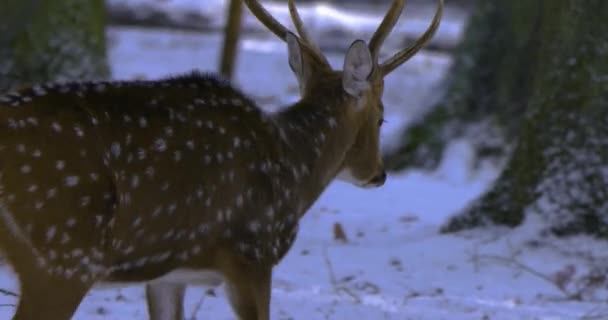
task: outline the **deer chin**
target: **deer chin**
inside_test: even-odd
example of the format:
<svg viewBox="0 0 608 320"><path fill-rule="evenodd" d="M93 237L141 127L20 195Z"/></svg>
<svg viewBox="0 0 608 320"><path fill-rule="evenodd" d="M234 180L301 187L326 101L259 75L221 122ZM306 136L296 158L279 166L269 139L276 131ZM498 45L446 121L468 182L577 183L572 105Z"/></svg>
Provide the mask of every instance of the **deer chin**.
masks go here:
<svg viewBox="0 0 608 320"><path fill-rule="evenodd" d="M353 175L352 170L345 168L340 171L336 177L336 179L345 182L349 183L360 188L367 189L371 189L380 187L384 185L386 178L385 174L377 179L365 180L361 180L357 178Z"/></svg>
<svg viewBox="0 0 608 320"><path fill-rule="evenodd" d="M353 185L362 188L372 188L375 186L367 186L369 185L368 181L361 180L357 178L353 175L352 170L348 168L345 168L340 171L336 177L336 179Z"/></svg>
<svg viewBox="0 0 608 320"><path fill-rule="evenodd" d="M381 187L383 184L384 183L379 183L367 182L359 186L360 188L367 189L373 189Z"/></svg>

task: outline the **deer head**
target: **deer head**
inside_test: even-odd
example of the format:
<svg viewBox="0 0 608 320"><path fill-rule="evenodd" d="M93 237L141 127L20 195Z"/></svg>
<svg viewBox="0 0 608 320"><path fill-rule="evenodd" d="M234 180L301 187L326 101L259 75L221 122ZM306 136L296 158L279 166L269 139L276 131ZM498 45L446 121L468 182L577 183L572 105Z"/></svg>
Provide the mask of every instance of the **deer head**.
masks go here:
<svg viewBox="0 0 608 320"><path fill-rule="evenodd" d="M303 100L319 99L319 92L327 92L322 88L338 88L333 94L342 97L343 104L338 107L344 108L346 116L343 125L349 128L352 137L344 141L347 145L346 151L337 172L337 177L361 187L377 187L384 184L386 177L380 147L380 129L384 121L383 117L384 109L382 98L384 91L384 77L413 56L431 39L438 27L442 16L443 0L439 0L439 5L431 24L422 36L411 47L398 52L382 64L379 60L380 47L400 17L405 1L394 1L369 43L362 40L355 40L346 53L342 70L334 70L319 48L308 35L297 10L294 0L288 2L290 13L299 37L278 22L256 0L244 0L253 14L272 32L287 43L288 47L289 64L297 79Z"/></svg>

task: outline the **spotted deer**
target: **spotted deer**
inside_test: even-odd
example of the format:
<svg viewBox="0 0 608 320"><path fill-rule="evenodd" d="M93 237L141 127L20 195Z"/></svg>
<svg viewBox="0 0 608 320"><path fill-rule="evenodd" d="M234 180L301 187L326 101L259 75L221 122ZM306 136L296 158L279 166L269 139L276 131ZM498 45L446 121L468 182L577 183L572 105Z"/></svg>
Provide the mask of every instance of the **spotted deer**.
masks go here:
<svg viewBox="0 0 608 320"><path fill-rule="evenodd" d="M183 319L183 299L185 284L225 282L231 307L240 319L269 320L272 270L293 245L300 218L336 176L363 188L380 187L386 180L379 145L379 133L383 118L383 78L419 51L439 27L443 4L442 0L428 29L411 47L397 53L383 63L378 63L380 47L402 12L404 0L395 0L368 44L356 39L348 49L341 72L333 69L306 32L292 0L288 4L298 36L276 21L256 0L245 0L246 5L262 24L287 43L289 64L297 79L302 99L273 113L263 112L251 99L225 81L196 72L155 81L67 82L32 86L0 97L0 248L17 275L20 285L20 299L13 319L70 319L86 293L98 283L147 283L148 310L152 319Z"/></svg>

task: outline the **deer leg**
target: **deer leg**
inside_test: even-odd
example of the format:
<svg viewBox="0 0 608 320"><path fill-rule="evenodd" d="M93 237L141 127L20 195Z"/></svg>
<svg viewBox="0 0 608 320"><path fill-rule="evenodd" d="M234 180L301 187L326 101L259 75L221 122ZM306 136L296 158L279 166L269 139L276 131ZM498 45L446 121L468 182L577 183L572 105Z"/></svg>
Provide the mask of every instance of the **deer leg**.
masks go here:
<svg viewBox="0 0 608 320"><path fill-rule="evenodd" d="M167 282L154 282L146 285L146 296L149 316L150 320L183 320L184 318L183 303L186 285Z"/></svg>
<svg viewBox="0 0 608 320"><path fill-rule="evenodd" d="M80 303L93 284L93 281L83 281L79 278L71 279L70 280L56 276L44 274L45 270L35 270L35 273L23 273L19 276L21 292L19 302L13 320L35 320L39 319L54 320L69 320L76 311Z"/></svg>
<svg viewBox="0 0 608 320"><path fill-rule="evenodd" d="M77 309L80 303L97 279L88 275L78 274L74 272L65 272L66 268L75 266L70 263L54 265L43 265L38 255L10 213L0 204L0 244L9 264L18 276L20 291L19 301L12 320L36 320L40 319L53 320L69 320Z"/></svg>
<svg viewBox="0 0 608 320"><path fill-rule="evenodd" d="M227 291L229 299L233 309L238 316L240 320L270 320L269 312L271 291L271 268L265 268L258 270L254 267L241 265L239 269L235 269L226 275L227 281Z"/></svg>

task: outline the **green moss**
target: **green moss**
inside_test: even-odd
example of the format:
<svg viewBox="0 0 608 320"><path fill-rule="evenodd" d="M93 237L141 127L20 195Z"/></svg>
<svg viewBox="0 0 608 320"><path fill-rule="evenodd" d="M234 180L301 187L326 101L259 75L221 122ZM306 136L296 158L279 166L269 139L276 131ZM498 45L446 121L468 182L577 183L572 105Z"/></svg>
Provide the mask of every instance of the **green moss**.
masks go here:
<svg viewBox="0 0 608 320"><path fill-rule="evenodd" d="M392 168L414 167L432 169L438 165L445 140L440 134L446 126L446 124L450 118L446 113L446 108L440 107L421 123L415 124L407 131L402 140L399 150L386 158L385 163L387 167Z"/></svg>
<svg viewBox="0 0 608 320"><path fill-rule="evenodd" d="M9 21L5 26L5 32L0 34L0 62L0 91L24 85L55 80L103 78L108 76L109 69L106 63L105 32L105 8L102 0L85 1L73 0L50 0L46 1L26 0L8 0L0 4L0 20Z"/></svg>

